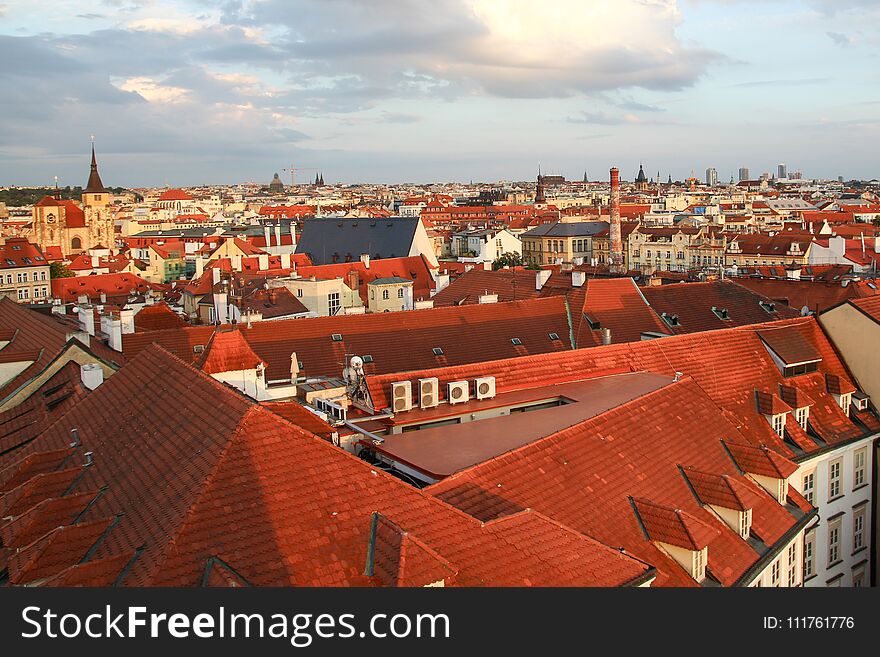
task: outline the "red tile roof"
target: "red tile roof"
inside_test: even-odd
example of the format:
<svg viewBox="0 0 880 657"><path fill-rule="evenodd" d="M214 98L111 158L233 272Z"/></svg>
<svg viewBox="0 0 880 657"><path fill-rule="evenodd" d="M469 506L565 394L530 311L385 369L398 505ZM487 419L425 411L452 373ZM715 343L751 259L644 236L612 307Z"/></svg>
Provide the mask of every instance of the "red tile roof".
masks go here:
<svg viewBox="0 0 880 657"><path fill-rule="evenodd" d="M64 303L76 303L81 295L86 295L90 300L98 300L103 292L109 298L127 297L133 292L137 294L143 294L151 290L164 290L167 286L150 282L138 276L128 273L116 273L53 279L51 284L53 297L60 300Z"/></svg>
<svg viewBox="0 0 880 657"><path fill-rule="evenodd" d="M802 334L796 324L771 327L756 332L758 336L782 361L786 365L791 365L820 360L822 356L817 349L804 339Z"/></svg>
<svg viewBox="0 0 880 657"><path fill-rule="evenodd" d="M179 328L185 325L185 321L164 302L154 304L145 306L134 316L135 331L141 332L158 330Z"/></svg>
<svg viewBox="0 0 880 657"><path fill-rule="evenodd" d="M217 331L213 335L202 356L200 369L207 374L213 374L254 369L263 363L245 340L240 331L234 329Z"/></svg>
<svg viewBox="0 0 880 657"><path fill-rule="evenodd" d="M128 585L254 584L259 585L359 585L383 582L379 575L370 580L363 576L372 515L376 510L393 524L402 549L395 550L393 540L383 542L382 569L397 585L423 584L434 575L462 585L621 585L639 581L651 572L645 563L539 517L485 525L290 423L153 346L96 389L13 459L0 456L0 464L19 468L28 458L69 447L69 426L78 426L81 445L71 450L70 468L36 476L0 497L2 516L29 514L30 522L50 523L43 513L73 508L86 497L62 503L53 498L76 496L107 486L73 524L63 524L29 544L5 543L11 583L105 585L119 581ZM93 455L89 466L83 466L83 451ZM218 564L226 574L213 577Z"/></svg>
<svg viewBox="0 0 880 657"><path fill-rule="evenodd" d="M364 370L368 373L399 371L475 362L482 360L567 350L569 329L565 300L561 297L525 301L399 312L255 322L250 328L240 328L243 336L254 351L267 365L268 380L289 379L291 353L295 352L303 364L302 373L311 376L340 376L346 354L373 355L373 362L365 364ZM205 344L214 327L188 327L172 331L159 331L124 336L124 354L133 355L152 342L157 342L185 360L193 361L198 356L191 351L195 344ZM342 341L332 342L331 334L342 334ZM432 352L436 346L444 351L439 357ZM550 340L549 333L557 333L561 340ZM519 338L521 344L513 344L512 338Z"/></svg>
<svg viewBox="0 0 880 657"><path fill-rule="evenodd" d="M698 551L708 546L711 541L719 535L719 530L698 519L689 513L680 509L658 504L642 498L633 498L633 504L639 516L639 520L643 526L650 540L662 542L691 551Z"/></svg>
<svg viewBox="0 0 880 657"><path fill-rule="evenodd" d="M727 474L719 474L701 471L694 468L684 468L684 474L702 503L740 511L745 511L756 507L761 504L761 499L754 491L735 477Z"/></svg>
<svg viewBox="0 0 880 657"><path fill-rule="evenodd" d="M367 376L369 395L375 408L388 408L391 382L437 376L443 386L447 381L468 380L482 376L495 376L497 393L583 379L591 372L624 371L648 371L672 375L678 371L693 378L708 395L733 418L754 444L767 444L787 456L795 456L794 447L778 436L758 411L755 400L755 390L778 394L780 383L795 386L817 402L810 410L810 427L828 444L837 444L860 437L863 432L846 416L826 389L825 373L833 374L852 386L847 370L814 318L800 318L763 324L643 341L520 358L436 368L425 368L414 371ZM785 378L758 334L770 334L780 329L793 347L797 335L802 343L797 350L819 354L818 372ZM805 453L820 450L820 443L810 438Z"/></svg>
<svg viewBox="0 0 880 657"><path fill-rule="evenodd" d="M642 293L657 314L666 313L667 317L677 316L678 324L667 328L676 333L688 333L761 323L773 320L797 317L801 313L791 308L778 303L771 314L761 306L760 302L771 303L771 300L732 281L711 281L713 282L673 284L643 288ZM713 311L713 307L719 310L727 310L729 319L723 320Z"/></svg>
<svg viewBox="0 0 880 657"><path fill-rule="evenodd" d="M7 237L5 241L0 241L0 269L9 269L23 267L48 266L48 263L41 250L39 245L31 243L26 238L21 238Z"/></svg>
<svg viewBox="0 0 880 657"><path fill-rule="evenodd" d="M685 379L622 405L596 417L451 476L424 490L484 521L502 517L518 509L530 508L607 545L623 546L627 553L658 567L657 586L694 586L697 582L652 541L663 541L693 549L708 545L708 570L723 585L734 585L760 558L761 554L699 503L679 465L733 479L755 496L753 523L756 519L762 530L761 540L771 546L804 519L802 510L783 506L738 471L721 441L741 437L739 431L692 380ZM634 513L632 498L636 501L640 513Z"/></svg>

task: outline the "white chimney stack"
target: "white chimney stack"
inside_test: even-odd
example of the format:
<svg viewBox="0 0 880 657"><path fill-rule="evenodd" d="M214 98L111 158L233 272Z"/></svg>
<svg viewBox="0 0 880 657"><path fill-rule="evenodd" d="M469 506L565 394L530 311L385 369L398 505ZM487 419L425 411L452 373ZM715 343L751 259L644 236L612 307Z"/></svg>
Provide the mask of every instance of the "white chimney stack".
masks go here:
<svg viewBox="0 0 880 657"><path fill-rule="evenodd" d="M536 272L536 290L540 291L543 287L552 274L552 270L540 270Z"/></svg>
<svg viewBox="0 0 880 657"><path fill-rule="evenodd" d="M360 256L360 260L364 265L366 269L370 269L370 255L365 253Z"/></svg>
<svg viewBox="0 0 880 657"><path fill-rule="evenodd" d="M281 228L280 223L275 226L276 245L281 248Z"/></svg>
<svg viewBox="0 0 880 657"><path fill-rule="evenodd" d="M96 363L81 364L81 379L86 388L90 390L94 390L103 383L104 377L103 369L100 364Z"/></svg>
<svg viewBox="0 0 880 657"><path fill-rule="evenodd" d="M582 271L572 270L572 287L582 287L586 280L586 273Z"/></svg>
<svg viewBox="0 0 880 657"><path fill-rule="evenodd" d="M291 382L295 382L297 379L300 371L298 362L298 358L296 352L292 352L290 358L290 376Z"/></svg>

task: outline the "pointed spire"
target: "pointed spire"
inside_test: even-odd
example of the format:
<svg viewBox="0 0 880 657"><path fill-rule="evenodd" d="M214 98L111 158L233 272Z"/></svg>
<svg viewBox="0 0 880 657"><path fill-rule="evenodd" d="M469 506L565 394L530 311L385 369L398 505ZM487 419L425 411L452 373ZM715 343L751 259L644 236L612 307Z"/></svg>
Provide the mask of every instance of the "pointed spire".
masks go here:
<svg viewBox="0 0 880 657"><path fill-rule="evenodd" d="M98 172L94 144L94 137L92 137L91 156L90 172L86 188L84 189L84 193L104 193L106 192Z"/></svg>

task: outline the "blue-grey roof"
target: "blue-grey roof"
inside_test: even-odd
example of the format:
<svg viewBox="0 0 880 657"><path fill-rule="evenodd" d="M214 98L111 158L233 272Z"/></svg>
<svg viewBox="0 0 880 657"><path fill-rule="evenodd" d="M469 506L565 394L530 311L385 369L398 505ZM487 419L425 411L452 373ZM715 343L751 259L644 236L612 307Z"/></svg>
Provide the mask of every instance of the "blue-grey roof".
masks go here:
<svg viewBox="0 0 880 657"><path fill-rule="evenodd" d="M405 257L410 254L420 220L419 218L398 217L381 219L361 218L328 218L305 219L295 252L308 254L312 262L317 265L358 260L361 254L367 254L376 259L396 257Z"/></svg>
<svg viewBox="0 0 880 657"><path fill-rule="evenodd" d="M592 236L609 228L608 222L600 221L593 222L556 222L549 224L543 224L529 230L522 234L520 238L551 237L571 237Z"/></svg>
<svg viewBox="0 0 880 657"><path fill-rule="evenodd" d="M400 277L394 277L378 278L373 280L368 283L368 285L385 285L390 284L411 283L414 281Z"/></svg>

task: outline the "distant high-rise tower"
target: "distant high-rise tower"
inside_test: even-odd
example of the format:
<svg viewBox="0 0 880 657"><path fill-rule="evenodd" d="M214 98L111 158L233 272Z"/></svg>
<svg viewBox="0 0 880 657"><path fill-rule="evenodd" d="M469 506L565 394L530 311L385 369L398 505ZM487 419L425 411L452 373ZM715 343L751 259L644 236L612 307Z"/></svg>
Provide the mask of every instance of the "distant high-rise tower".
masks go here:
<svg viewBox="0 0 880 657"><path fill-rule="evenodd" d="M780 163L777 167L777 179L785 180L788 178L787 171L787 167L785 163Z"/></svg>
<svg viewBox="0 0 880 657"><path fill-rule="evenodd" d="M705 180L707 185L713 187L717 185L718 181L718 174L716 169L712 167L706 169Z"/></svg>
<svg viewBox="0 0 880 657"><path fill-rule="evenodd" d="M620 212L620 203L619 170L613 166L610 170L610 230L609 267L612 273L625 273L622 242Z"/></svg>
<svg viewBox="0 0 880 657"><path fill-rule="evenodd" d="M738 173L739 177L739 181L750 180L750 172L748 167L741 167Z"/></svg>

